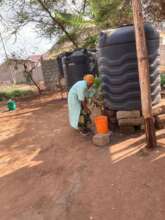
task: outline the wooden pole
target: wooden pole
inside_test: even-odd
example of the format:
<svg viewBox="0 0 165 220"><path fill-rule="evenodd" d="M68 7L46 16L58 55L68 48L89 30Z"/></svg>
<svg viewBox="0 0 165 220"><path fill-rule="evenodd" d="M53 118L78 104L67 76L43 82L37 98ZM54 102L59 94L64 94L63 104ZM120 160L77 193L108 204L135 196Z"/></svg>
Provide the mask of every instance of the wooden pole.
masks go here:
<svg viewBox="0 0 165 220"><path fill-rule="evenodd" d="M152 114L152 109L151 90L150 86L149 67L149 61L145 35L144 26L144 22L143 18L141 1L139 0L132 0L133 16L135 30L136 42L137 57L138 61L139 79L140 84L141 96L142 111L144 119L147 144L148 149L149 148L155 148L157 145L155 131L154 122Z"/></svg>

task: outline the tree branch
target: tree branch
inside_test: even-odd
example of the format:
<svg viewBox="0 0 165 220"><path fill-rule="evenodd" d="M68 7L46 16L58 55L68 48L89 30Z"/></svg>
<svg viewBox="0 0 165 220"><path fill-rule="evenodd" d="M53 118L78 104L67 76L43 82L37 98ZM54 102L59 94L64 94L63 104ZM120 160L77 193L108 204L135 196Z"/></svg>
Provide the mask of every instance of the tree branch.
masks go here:
<svg viewBox="0 0 165 220"><path fill-rule="evenodd" d="M34 69L35 69L36 66L31 67L30 71L29 69L28 71L28 67L24 62L24 71L30 78L33 83L37 88L40 95L41 95L42 92L39 86L35 81L33 78L32 74Z"/></svg>
<svg viewBox="0 0 165 220"><path fill-rule="evenodd" d="M84 0L83 4L83 8L82 9L83 13L85 13L86 6L87 4L87 0Z"/></svg>
<svg viewBox="0 0 165 220"><path fill-rule="evenodd" d="M66 30L64 26L59 20L55 18L47 7L45 3L41 0L37 0L38 2L42 7L49 15L50 17L56 25L58 25L59 28L65 33L68 38L73 44L77 49L78 45L75 41L70 35L67 30Z"/></svg>

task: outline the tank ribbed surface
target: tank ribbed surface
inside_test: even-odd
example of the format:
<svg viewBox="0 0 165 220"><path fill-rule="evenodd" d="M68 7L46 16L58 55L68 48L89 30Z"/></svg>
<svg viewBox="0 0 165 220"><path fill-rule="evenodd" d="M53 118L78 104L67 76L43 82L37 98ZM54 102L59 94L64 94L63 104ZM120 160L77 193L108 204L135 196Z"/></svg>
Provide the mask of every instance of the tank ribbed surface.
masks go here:
<svg viewBox="0 0 165 220"><path fill-rule="evenodd" d="M107 33L101 33L100 37L98 59L99 73L101 74L102 82L102 87L104 96L105 106L113 110L132 110L141 109L140 92L139 80L138 73L138 68L136 52L135 35L133 26L128 26L117 29L110 37ZM152 104L154 105L160 102L160 82L159 65L160 61L159 54L159 35L152 27L152 26L147 24L145 27L149 59L150 75L151 94L152 98Z"/></svg>
<svg viewBox="0 0 165 220"><path fill-rule="evenodd" d="M64 72L63 63L63 59L68 56L71 55L71 52L67 52L63 53L59 55L58 54L57 61L59 73L59 75L62 79L64 76Z"/></svg>
<svg viewBox="0 0 165 220"><path fill-rule="evenodd" d="M94 70L96 63L94 57L94 55L86 50L87 49L78 49L74 51L73 52L70 56L64 57L62 62L63 62L64 75L65 77L68 90L74 85L77 81L82 80L85 74L92 73L95 75L95 72L92 71Z"/></svg>

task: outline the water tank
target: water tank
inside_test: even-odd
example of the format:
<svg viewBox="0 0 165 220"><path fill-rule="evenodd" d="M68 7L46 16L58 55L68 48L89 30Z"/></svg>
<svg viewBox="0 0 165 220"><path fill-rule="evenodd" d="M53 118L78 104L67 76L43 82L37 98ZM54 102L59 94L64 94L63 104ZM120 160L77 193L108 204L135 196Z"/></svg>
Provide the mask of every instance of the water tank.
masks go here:
<svg viewBox="0 0 165 220"><path fill-rule="evenodd" d="M60 78L63 78L64 76L63 60L63 59L71 54L71 52L63 52L65 53L61 53L61 54L57 56L57 61L59 73Z"/></svg>
<svg viewBox="0 0 165 220"><path fill-rule="evenodd" d="M73 52L72 54L68 56L63 59L64 67L64 73L66 80L66 82L68 90L72 87L72 85L76 83L77 81L82 80L84 75L88 73L90 73L90 61L88 51L85 49L78 49L74 51Z"/></svg>
<svg viewBox="0 0 165 220"><path fill-rule="evenodd" d="M111 34L104 32L100 33L98 58L99 72L101 74L102 82L102 86L104 98L105 107L114 110L140 110L141 108L140 90L138 72L138 68L136 50L134 26L125 26L118 29ZM150 77L151 92L152 100L152 104L154 105L160 102L161 97L160 94L160 90L159 57L159 35L157 31L149 24L145 24L145 29L149 59Z"/></svg>
<svg viewBox="0 0 165 220"><path fill-rule="evenodd" d="M97 50L95 49L88 49L88 53L90 65L90 73L92 73L96 76L100 75L99 74L97 60Z"/></svg>

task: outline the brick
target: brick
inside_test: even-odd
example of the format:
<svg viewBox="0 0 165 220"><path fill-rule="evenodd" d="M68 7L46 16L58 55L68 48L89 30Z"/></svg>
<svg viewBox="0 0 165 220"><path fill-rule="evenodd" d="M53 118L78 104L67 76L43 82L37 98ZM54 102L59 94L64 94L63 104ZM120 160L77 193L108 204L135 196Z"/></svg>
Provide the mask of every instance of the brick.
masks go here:
<svg viewBox="0 0 165 220"><path fill-rule="evenodd" d="M140 116L140 111L135 111L137 110L133 111L118 111L117 114L117 118L118 120L123 119L138 118L140 118L141 114Z"/></svg>
<svg viewBox="0 0 165 220"><path fill-rule="evenodd" d="M159 115L156 117L159 122L161 122L165 123L165 114L160 114L162 115Z"/></svg>
<svg viewBox="0 0 165 220"><path fill-rule="evenodd" d="M93 143L97 146L105 146L109 144L110 142L110 133L106 133L108 134L97 134L93 136Z"/></svg>
<svg viewBox="0 0 165 220"><path fill-rule="evenodd" d="M153 116L156 116L161 114L165 114L165 106L161 105L156 105L158 106L154 106L152 109Z"/></svg>
<svg viewBox="0 0 165 220"><path fill-rule="evenodd" d="M152 112L154 116L161 114L165 114L165 101L163 98L160 103L152 107Z"/></svg>
<svg viewBox="0 0 165 220"><path fill-rule="evenodd" d="M159 105L159 107L157 107L153 109L152 108L152 112L153 116L156 116L162 114L162 109Z"/></svg>
<svg viewBox="0 0 165 220"><path fill-rule="evenodd" d="M142 117L138 118L136 118L122 119L118 120L119 127L120 126L136 126L141 125L145 122L144 121Z"/></svg>
<svg viewBox="0 0 165 220"><path fill-rule="evenodd" d="M165 128L165 114L163 114L161 115L155 116L155 126L158 130L159 129Z"/></svg>

